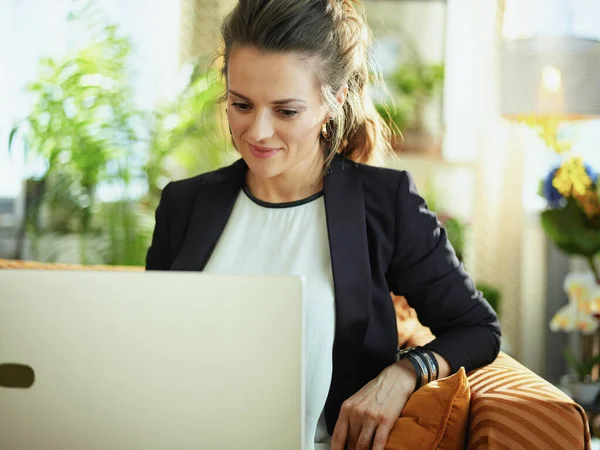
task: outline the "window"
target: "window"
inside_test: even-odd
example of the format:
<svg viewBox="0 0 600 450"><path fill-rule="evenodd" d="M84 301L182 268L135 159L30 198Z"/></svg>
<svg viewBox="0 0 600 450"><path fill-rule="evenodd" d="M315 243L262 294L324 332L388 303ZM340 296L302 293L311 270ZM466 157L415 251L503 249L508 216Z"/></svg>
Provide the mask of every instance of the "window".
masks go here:
<svg viewBox="0 0 600 450"><path fill-rule="evenodd" d="M600 3L588 0L506 0L506 8L503 33L505 37L510 39L533 36L546 35L574 35L582 37L600 39L600 29L597 24L600 23Z"/></svg>
<svg viewBox="0 0 600 450"><path fill-rule="evenodd" d="M35 77L39 58L45 56L59 56L78 41L67 25L66 19L70 10L83 4L75 0L55 0L51 2L35 0L2 0L0 4L0 56L2 61L9 61L0 73L0 169L0 197L15 197L19 195L21 180L25 174L22 158L22 149L19 142L15 143L13 155L9 157L7 145L10 131L14 124L27 113L28 97L23 91L24 85ZM175 0L130 0L123 2L116 0L96 0L95 4L103 11L111 22L120 25L123 32L131 37L134 48L132 59L135 75L133 82L136 90L135 99L139 107L149 110L162 98L172 92L179 66L179 29L180 11L179 2Z"/></svg>

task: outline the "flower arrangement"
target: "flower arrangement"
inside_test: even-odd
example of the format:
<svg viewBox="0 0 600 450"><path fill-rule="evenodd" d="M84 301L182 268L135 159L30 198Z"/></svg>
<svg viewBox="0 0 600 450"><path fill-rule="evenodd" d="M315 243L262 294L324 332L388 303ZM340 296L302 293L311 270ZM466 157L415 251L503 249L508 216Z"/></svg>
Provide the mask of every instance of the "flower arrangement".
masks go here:
<svg viewBox="0 0 600 450"><path fill-rule="evenodd" d="M580 256L585 258L597 282L600 283L600 277L594 263L594 257L600 250L600 203L598 173L588 164L584 163L581 157L571 156L564 159L561 164L551 169L547 176L541 182L540 194L546 199L547 206L541 215L541 223L546 233L556 246L568 254Z"/></svg>
<svg viewBox="0 0 600 450"><path fill-rule="evenodd" d="M550 321L551 331L580 332L583 339L593 339L593 335L597 334L600 323L600 277L593 258L600 250L600 186L598 173L580 157L568 156L558 165L552 168L541 182L540 193L546 200L547 205L541 216L541 224L546 234L555 245L568 254L582 257L587 261L590 271L571 273L564 279L564 289L569 301L567 305L559 309ZM600 361L599 354L585 355L578 359L571 349L567 348L563 353L567 362L574 370L579 381L590 380L593 369Z"/></svg>

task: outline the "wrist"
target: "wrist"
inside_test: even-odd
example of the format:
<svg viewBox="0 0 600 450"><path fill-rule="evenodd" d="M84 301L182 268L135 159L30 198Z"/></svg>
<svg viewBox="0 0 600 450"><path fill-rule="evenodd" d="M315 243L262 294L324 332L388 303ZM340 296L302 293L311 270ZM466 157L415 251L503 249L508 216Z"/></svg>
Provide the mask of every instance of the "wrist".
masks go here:
<svg viewBox="0 0 600 450"><path fill-rule="evenodd" d="M438 379L440 373L439 366L436 355L433 352L422 347L411 347L398 350L396 354L397 362L404 362L405 366L409 371L412 366L412 373L414 373L415 385L411 392L416 390L434 380Z"/></svg>
<svg viewBox="0 0 600 450"><path fill-rule="evenodd" d="M393 364L399 369L400 377L400 382L399 384L404 392L411 394L415 391L415 388L417 380L417 375L415 370L411 362L406 359L399 360Z"/></svg>

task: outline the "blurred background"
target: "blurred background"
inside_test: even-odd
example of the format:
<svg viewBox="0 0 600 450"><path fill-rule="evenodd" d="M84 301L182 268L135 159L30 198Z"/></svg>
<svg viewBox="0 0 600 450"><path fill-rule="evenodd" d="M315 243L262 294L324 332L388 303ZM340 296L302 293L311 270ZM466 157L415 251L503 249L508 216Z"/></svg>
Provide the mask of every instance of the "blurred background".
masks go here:
<svg viewBox="0 0 600 450"><path fill-rule="evenodd" d="M587 380L599 376L588 363L600 354L598 275L595 258L600 248L600 206L596 171L600 166L600 3L594 0L365 0L361 2L374 33L373 58L384 74L385 84L372 90L380 114L403 133L386 165L410 171L431 208L437 212L465 266L499 314L504 332L503 349L539 374L556 383L568 372ZM154 224L154 211L165 183L218 168L237 158L230 144L222 106L214 102L224 90L216 55L219 21L234 4L234 0L0 0L0 258L82 264L143 265ZM574 358L563 354L561 348L572 349Z"/></svg>

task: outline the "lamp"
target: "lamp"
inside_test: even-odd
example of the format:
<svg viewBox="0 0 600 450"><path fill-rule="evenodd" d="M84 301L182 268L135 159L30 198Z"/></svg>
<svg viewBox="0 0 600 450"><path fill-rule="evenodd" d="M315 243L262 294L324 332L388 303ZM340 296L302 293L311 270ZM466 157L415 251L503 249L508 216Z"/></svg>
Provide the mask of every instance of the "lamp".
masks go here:
<svg viewBox="0 0 600 450"><path fill-rule="evenodd" d="M502 49L501 88L501 113L507 119L520 121L533 116L540 118L549 117L563 121L600 118L600 41L567 36L558 37L539 37L513 40L505 42Z"/></svg>
<svg viewBox="0 0 600 450"><path fill-rule="evenodd" d="M588 120L600 118L600 52L600 41L569 36L548 36L513 40L504 42L501 53L501 112L503 117L509 120L525 123L536 127L547 145L558 153L563 153L571 149L571 142L560 142L558 136L558 127L561 122Z"/></svg>

